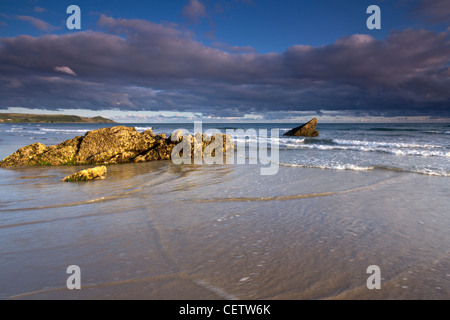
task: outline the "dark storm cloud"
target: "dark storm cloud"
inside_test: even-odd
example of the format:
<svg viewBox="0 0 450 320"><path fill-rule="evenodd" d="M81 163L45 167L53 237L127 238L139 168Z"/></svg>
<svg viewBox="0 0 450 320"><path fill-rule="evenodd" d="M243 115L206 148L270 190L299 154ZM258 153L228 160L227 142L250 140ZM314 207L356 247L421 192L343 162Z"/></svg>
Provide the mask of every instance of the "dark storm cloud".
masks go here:
<svg viewBox="0 0 450 320"><path fill-rule="evenodd" d="M430 22L437 23L450 22L450 1L446 0L420 0L416 8L417 13L423 16Z"/></svg>
<svg viewBox="0 0 450 320"><path fill-rule="evenodd" d="M115 19L102 14L98 23L104 32L80 32L61 35L45 35L40 37L22 36L0 39L0 108L15 107L42 108L72 108L138 110L164 110L201 112L206 115L227 116L242 116L247 113L259 113L281 111L324 110L351 110L388 115L450 115L450 44L448 32L439 33L422 30L393 31L386 40L380 41L366 35L355 35L339 39L333 44L319 47L295 46L289 48L283 53L258 54L253 50L238 51L206 46L196 41L193 34L169 24L158 24L143 20Z"/></svg>

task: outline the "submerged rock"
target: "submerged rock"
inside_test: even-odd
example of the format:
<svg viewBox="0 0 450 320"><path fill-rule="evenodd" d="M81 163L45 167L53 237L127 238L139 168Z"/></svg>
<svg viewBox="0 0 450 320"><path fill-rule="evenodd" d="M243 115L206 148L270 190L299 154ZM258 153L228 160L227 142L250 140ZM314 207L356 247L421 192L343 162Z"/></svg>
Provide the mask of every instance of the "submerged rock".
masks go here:
<svg viewBox="0 0 450 320"><path fill-rule="evenodd" d="M315 137L319 136L319 132L317 131L316 130L317 122L317 118L315 118L303 125L295 128L291 130L284 134L284 136L298 136L311 137Z"/></svg>
<svg viewBox="0 0 450 320"><path fill-rule="evenodd" d="M44 165L88 165L92 164L101 165L134 162L143 162L159 160L170 160L173 148L185 138L181 132L177 132L167 139L165 134L156 135L150 130L140 133L133 127L118 126L116 127L99 129L86 133L84 137L79 136L54 146L47 147L43 144L37 143L24 147L20 149L0 162L0 167L37 166ZM188 136L188 140L192 142L192 148L200 144L194 144L194 139L202 138L201 148L191 153L204 152L205 148L214 140L199 133L194 136ZM235 148L229 136L223 135L223 152Z"/></svg>
<svg viewBox="0 0 450 320"><path fill-rule="evenodd" d="M107 172L107 168L105 166L101 166L80 171L72 175L66 177L61 180L65 182L76 181L86 181L91 180L104 179Z"/></svg>

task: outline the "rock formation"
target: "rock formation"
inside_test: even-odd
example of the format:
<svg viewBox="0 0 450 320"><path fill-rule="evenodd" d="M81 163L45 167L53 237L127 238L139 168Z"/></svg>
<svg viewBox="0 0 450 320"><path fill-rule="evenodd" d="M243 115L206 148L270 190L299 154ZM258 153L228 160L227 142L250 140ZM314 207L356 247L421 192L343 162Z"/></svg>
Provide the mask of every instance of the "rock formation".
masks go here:
<svg viewBox="0 0 450 320"><path fill-rule="evenodd" d="M284 136L297 136L312 137L316 137L320 134L319 133L316 129L317 123L317 118L315 118L303 125L295 128L291 130L284 134Z"/></svg>
<svg viewBox="0 0 450 320"><path fill-rule="evenodd" d="M86 133L84 137L78 136L57 145L48 147L40 143L36 143L22 148L17 151L0 162L0 167L36 166L49 165L92 165L90 164L102 165L132 162L143 162L159 160L167 160L171 159L172 150L183 138L182 133L175 133L167 139L165 134L156 135L150 130L140 133L135 128L122 126L116 127L99 129ZM195 137L202 137L202 146L201 153L214 139L214 137L210 138L199 133L196 136L187 136L192 142L193 147ZM231 138L223 135L223 152L233 149L235 145L231 142ZM192 150L193 154L201 150Z"/></svg>
<svg viewBox="0 0 450 320"><path fill-rule="evenodd" d="M84 181L93 180L104 179L107 172L107 168L105 166L101 166L80 171L72 175L66 177L61 180L65 182L76 181Z"/></svg>

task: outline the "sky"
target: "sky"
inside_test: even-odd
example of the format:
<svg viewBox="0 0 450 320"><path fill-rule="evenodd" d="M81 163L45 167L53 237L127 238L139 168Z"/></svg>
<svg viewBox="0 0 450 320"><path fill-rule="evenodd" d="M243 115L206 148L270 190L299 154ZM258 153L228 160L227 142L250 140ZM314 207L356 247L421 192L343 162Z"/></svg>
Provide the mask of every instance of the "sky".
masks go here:
<svg viewBox="0 0 450 320"><path fill-rule="evenodd" d="M245 122L300 122L313 116L328 122L374 121L379 122L450 121L450 0L319 0L309 1L287 0L212 0L94 1L0 0L0 112L54 113L87 116L101 115L122 122L187 122L195 120ZM381 29L368 29L366 22L371 15L366 12L370 4L380 7ZM69 5L76 5L81 9L80 29L69 29L66 24L72 13L66 13Z"/></svg>

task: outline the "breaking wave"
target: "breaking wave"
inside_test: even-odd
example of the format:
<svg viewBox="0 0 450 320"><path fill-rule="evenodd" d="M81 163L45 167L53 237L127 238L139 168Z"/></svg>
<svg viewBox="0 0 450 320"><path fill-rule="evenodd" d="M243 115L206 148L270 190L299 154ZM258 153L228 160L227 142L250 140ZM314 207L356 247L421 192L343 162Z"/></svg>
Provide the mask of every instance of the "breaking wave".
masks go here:
<svg viewBox="0 0 450 320"><path fill-rule="evenodd" d="M376 152L388 153L401 156L441 157L446 158L450 157L450 153L444 146L433 144L426 144L402 142L371 141L357 140L331 139L301 138L260 138L256 137L235 137L234 142L238 144L245 144L249 145L253 143L259 143L276 144L281 147L285 147L289 149L313 149L326 151L339 150L343 151Z"/></svg>
<svg viewBox="0 0 450 320"><path fill-rule="evenodd" d="M313 168L333 170L344 170L359 171L382 170L386 170L398 172L406 172L434 176L450 177L450 173L442 170L426 168L408 169L394 167L382 166L362 166L351 164L298 164L280 163L281 166L289 167L308 168Z"/></svg>

